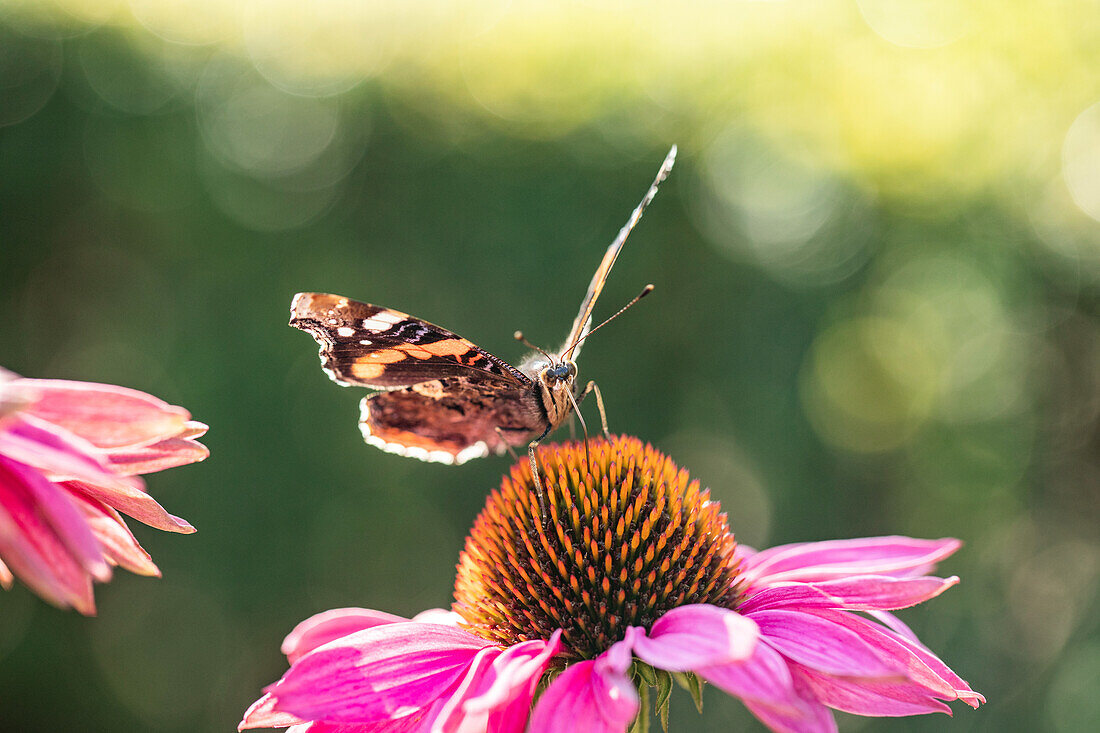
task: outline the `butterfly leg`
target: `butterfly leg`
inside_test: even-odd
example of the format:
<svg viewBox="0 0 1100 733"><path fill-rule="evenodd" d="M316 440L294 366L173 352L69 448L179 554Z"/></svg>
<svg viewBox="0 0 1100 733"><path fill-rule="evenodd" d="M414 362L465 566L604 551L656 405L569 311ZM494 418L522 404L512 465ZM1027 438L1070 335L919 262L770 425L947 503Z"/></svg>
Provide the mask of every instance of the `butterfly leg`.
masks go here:
<svg viewBox="0 0 1100 733"><path fill-rule="evenodd" d="M572 403L573 411L570 416L571 419L575 415L581 426L584 437L584 443L586 463L589 472L592 473L592 467L589 450L589 435L585 421L578 402L571 392L567 392L568 397Z"/></svg>
<svg viewBox="0 0 1100 733"><path fill-rule="evenodd" d="M535 452L541 441L551 432L552 426L548 426L546 430L537 438L531 441L528 451L530 467L539 502L541 519L544 523L547 518L547 510L545 497L535 457Z"/></svg>
<svg viewBox="0 0 1100 733"><path fill-rule="evenodd" d="M596 397L597 404L601 419L603 433L605 437L610 440L610 437L605 408L601 393L597 385L594 381L589 381L580 396L581 403L590 392L594 392Z"/></svg>
<svg viewBox="0 0 1100 733"><path fill-rule="evenodd" d="M501 441L514 461L518 461L519 457L509 442L505 439L503 431L499 426L495 426L494 428Z"/></svg>

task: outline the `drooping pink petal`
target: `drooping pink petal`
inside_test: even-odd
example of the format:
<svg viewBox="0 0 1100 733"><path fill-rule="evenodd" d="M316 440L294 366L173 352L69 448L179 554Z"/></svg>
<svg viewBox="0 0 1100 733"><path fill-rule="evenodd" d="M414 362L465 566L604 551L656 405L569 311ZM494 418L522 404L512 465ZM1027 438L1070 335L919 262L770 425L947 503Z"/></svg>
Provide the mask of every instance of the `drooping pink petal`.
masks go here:
<svg viewBox="0 0 1100 733"><path fill-rule="evenodd" d="M0 464L10 480L20 483L27 494L28 521L40 520L49 526L51 533L63 543L69 554L93 579L104 582L111 577L110 567L103 558L97 541L77 507L62 488L48 481L34 469L0 455Z"/></svg>
<svg viewBox="0 0 1100 733"><path fill-rule="evenodd" d="M298 659L282 679L264 690L277 699L277 709L297 716L302 719L354 723L366 723L403 717L423 709L458 682L479 650L490 645L488 641L460 629L441 625L407 622L380 625L350 634L318 648Z"/></svg>
<svg viewBox="0 0 1100 733"><path fill-rule="evenodd" d="M910 627L903 622L894 614L887 611L868 611L867 614L876 619L896 633L917 644L923 646L916 634Z"/></svg>
<svg viewBox="0 0 1100 733"><path fill-rule="evenodd" d="M899 536L883 537L784 545L765 550L745 558L742 567L742 577L757 586L786 581L814 582L843 578L855 575L888 575L908 577L925 573L937 562L954 553L962 544L956 539L923 540Z"/></svg>
<svg viewBox="0 0 1100 733"><path fill-rule="evenodd" d="M160 577L160 570L153 562L150 555L143 549L129 530L121 516L113 509L90 497L78 494L72 494L71 499L85 517L89 527L99 543L104 556L111 563L139 575Z"/></svg>
<svg viewBox="0 0 1100 733"><path fill-rule="evenodd" d="M622 733L636 716L639 708L639 694L624 673L629 666L629 649L626 653L612 656L606 653L596 660L586 660L572 664L553 681L540 697L531 716L529 727L530 733L555 733L566 730L576 733ZM628 660L625 667L621 661L624 656Z"/></svg>
<svg viewBox="0 0 1100 733"><path fill-rule="evenodd" d="M238 725L238 731L256 728L276 728L290 726L304 721L292 715L275 709L275 698L269 694L265 694L247 709L241 721Z"/></svg>
<svg viewBox="0 0 1100 733"><path fill-rule="evenodd" d="M974 708L985 702L984 696L972 690L968 683L960 677L921 643L895 631L881 628L870 621L851 614L838 614L834 612L827 612L821 615L836 616L843 616L841 622L858 631L870 643L883 643L883 649L880 654L885 653L889 649L895 653L890 645L880 641L880 635L895 642L909 652L916 661L911 660L903 654L898 654L899 659L905 659L908 667L907 674L911 680L927 687L943 700L957 699Z"/></svg>
<svg viewBox="0 0 1100 733"><path fill-rule="evenodd" d="M151 445L134 448L121 448L102 452L108 464L115 473L126 476L152 473L174 467L202 461L209 456L209 449L192 439L173 437L158 442Z"/></svg>
<svg viewBox="0 0 1100 733"><path fill-rule="evenodd" d="M766 587L746 600L739 609L743 614L766 608L843 608L851 610L891 610L909 607L935 597L960 581L956 575L946 579L927 576L916 578L897 578L889 576L855 576L850 578L812 583L784 584Z"/></svg>
<svg viewBox="0 0 1100 733"><path fill-rule="evenodd" d="M462 695L454 694L440 712L433 730L460 733L483 731L490 733L522 733L526 725L536 687L551 659L561 649L560 638L562 633L558 629L548 641L536 640L520 643L505 650L493 659L488 669Z"/></svg>
<svg viewBox="0 0 1100 733"><path fill-rule="evenodd" d="M36 494L47 492L43 486L28 486L27 475L60 493L60 491L29 469L12 470L20 465L0 457L0 554L7 568L46 600L61 607L70 606L87 615L94 614L94 602L92 594L92 574L82 561L87 559L99 578L110 578L110 566L104 559L75 558L70 547L83 547L89 538L95 543L94 537L86 526L73 530L79 537L63 537L58 534L74 527L71 522L57 517L51 522L44 516Z"/></svg>
<svg viewBox="0 0 1100 733"><path fill-rule="evenodd" d="M291 664L295 663L300 657L329 642L367 628L389 623L408 622L409 619L379 611L359 608L338 608L319 613L299 623L284 640L280 650L288 657Z"/></svg>
<svg viewBox="0 0 1100 733"><path fill-rule="evenodd" d="M479 729L485 731L488 716L483 713L467 717L461 708L465 700L472 695L474 690L480 687L492 665L502 652L500 648L489 646L479 650L467 667L466 672L450 692L439 698L426 717L426 733L453 733Z"/></svg>
<svg viewBox="0 0 1100 733"><path fill-rule="evenodd" d="M62 484L74 493L88 495L132 518L160 530L188 534L196 532L195 528L185 520L170 514L143 489L144 483L141 479L134 477L120 477L118 483L110 486L80 481L67 481Z"/></svg>
<svg viewBox="0 0 1100 733"><path fill-rule="evenodd" d="M757 644L751 656L745 660L700 668L694 671L707 681L726 692L737 697L765 702L771 705L795 707L791 700L796 696L787 663L780 654L765 644Z"/></svg>
<svg viewBox="0 0 1100 733"><path fill-rule="evenodd" d="M90 443L63 429L29 415L20 415L9 420L4 430L0 431L0 454L33 468L51 480L57 481L71 478L97 482L110 486L120 484L121 480L111 471L106 462L95 455L97 451Z"/></svg>
<svg viewBox="0 0 1100 733"><path fill-rule="evenodd" d="M204 436L209 430L209 426L201 422L193 420L188 420L184 425L183 430L174 437L181 439L193 440Z"/></svg>
<svg viewBox="0 0 1100 733"><path fill-rule="evenodd" d="M797 664L791 664L792 673L807 683L816 698L829 707L859 715L885 717L894 717L942 712L950 714L950 708L920 686L904 681L885 681L869 679L855 679L835 676Z"/></svg>
<svg viewBox="0 0 1100 733"><path fill-rule="evenodd" d="M657 620L647 634L639 628L630 638L633 651L638 657L657 668L677 672L693 671L700 668L745 659L751 655L759 634L756 623L736 612L708 604L693 604L672 609Z"/></svg>
<svg viewBox="0 0 1100 733"><path fill-rule="evenodd" d="M902 671L895 665L878 657L874 649L856 633L838 624L809 613L790 610L766 610L753 613L750 617L760 626L761 640L789 659L828 674L872 678L898 678Z"/></svg>
<svg viewBox="0 0 1100 733"><path fill-rule="evenodd" d="M952 700L957 698L955 685L924 662L913 650L913 645L893 632L867 619L841 611L824 610L811 612L856 633L868 644L873 647L880 658L891 660L894 666L904 671L904 676L909 683L923 687L930 693L943 700Z"/></svg>
<svg viewBox="0 0 1100 733"><path fill-rule="evenodd" d="M422 733L424 725L423 717L419 715L411 715L400 719L361 724L351 723L337 723L322 721L317 721L296 725L286 729L286 733Z"/></svg>
<svg viewBox="0 0 1100 733"><path fill-rule="evenodd" d="M836 733L837 727L832 713L822 704L813 698L813 694L801 679L795 678L793 704L775 705L752 699L743 700L746 707L775 733Z"/></svg>
<svg viewBox="0 0 1100 733"><path fill-rule="evenodd" d="M18 379L15 385L31 389L38 394L38 400L27 409L30 413L47 421L63 427L100 448L110 449L146 445L179 435L184 430L190 416L187 410L167 403L144 392L114 385L62 380L34 379Z"/></svg>

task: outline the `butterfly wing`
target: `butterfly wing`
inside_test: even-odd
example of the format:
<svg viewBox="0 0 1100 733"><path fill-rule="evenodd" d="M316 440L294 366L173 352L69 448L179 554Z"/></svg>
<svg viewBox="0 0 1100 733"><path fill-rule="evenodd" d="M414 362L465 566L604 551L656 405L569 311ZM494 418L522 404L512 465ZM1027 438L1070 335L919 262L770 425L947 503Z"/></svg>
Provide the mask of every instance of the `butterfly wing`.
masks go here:
<svg viewBox="0 0 1100 733"><path fill-rule="evenodd" d="M387 390L362 399L360 425L365 441L392 453L431 461L456 464L522 443L545 424L532 380L514 367L446 329L394 310L328 294L300 292L292 301L290 325L310 333L319 345L322 368L336 383Z"/></svg>
<svg viewBox="0 0 1100 733"><path fill-rule="evenodd" d="M360 428L366 442L388 452L429 461L458 464L491 453L503 453L509 445L521 445L531 438L536 431L541 432L546 423L532 390L522 386L512 386L500 381L489 381L459 376L424 382L406 388L374 394L361 400Z"/></svg>
<svg viewBox="0 0 1100 733"><path fill-rule="evenodd" d="M627 238L642 216L646 207L650 204L656 195L659 185L669 174L676 160L677 148L674 144L669 151L649 189L607 250L591 281L583 301L562 349L563 357L571 348L573 353L568 357L575 361L580 351L579 342L586 335L591 325L592 312L609 274Z"/></svg>
<svg viewBox="0 0 1100 733"><path fill-rule="evenodd" d="M335 381L343 386L356 385L380 389L394 389L433 379L460 376L475 380L499 381L514 385L531 383L529 378L507 363L448 330L392 309L359 302L341 296L318 293L298 293L292 302L290 325L311 334L319 345L322 368Z"/></svg>

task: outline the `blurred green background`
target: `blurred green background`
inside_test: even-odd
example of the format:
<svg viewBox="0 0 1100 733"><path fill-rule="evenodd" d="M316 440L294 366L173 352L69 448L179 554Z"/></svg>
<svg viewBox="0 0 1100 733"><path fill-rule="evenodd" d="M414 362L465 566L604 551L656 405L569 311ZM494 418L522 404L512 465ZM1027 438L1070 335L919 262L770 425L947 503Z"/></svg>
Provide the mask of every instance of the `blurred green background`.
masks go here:
<svg viewBox="0 0 1100 733"><path fill-rule="evenodd" d="M184 537L130 524L165 574L160 581L122 573L97 590L98 618L54 610L20 587L0 595L0 729L7 731L226 731L285 666L278 644L296 622L327 607L362 606L404 614L447 604L462 538L508 460L482 459L457 469L388 456L362 444L356 426L358 390L336 388L319 370L313 340L285 325L293 292L323 290L402 309L447 326L506 359L520 358L513 329L552 347L564 337L592 271L674 141L680 161L620 258L596 314L607 315L651 281L656 294L585 346L580 375L602 384L613 429L638 435L669 452L713 489L740 540L755 545L869 535L959 536L968 544L941 572L963 576L961 587L902 617L991 702L979 711L898 721L840 717L843 731L1084 731L1100 725L1100 508L1097 422L1100 400L1100 18L1095 3L922 0L791 2L238 2L207 0L0 2L0 364L23 375L124 383L185 406L209 425L210 460L150 477L153 495L200 530ZM674 730L762 730L737 703L710 689L701 719L683 692L673 697Z"/></svg>

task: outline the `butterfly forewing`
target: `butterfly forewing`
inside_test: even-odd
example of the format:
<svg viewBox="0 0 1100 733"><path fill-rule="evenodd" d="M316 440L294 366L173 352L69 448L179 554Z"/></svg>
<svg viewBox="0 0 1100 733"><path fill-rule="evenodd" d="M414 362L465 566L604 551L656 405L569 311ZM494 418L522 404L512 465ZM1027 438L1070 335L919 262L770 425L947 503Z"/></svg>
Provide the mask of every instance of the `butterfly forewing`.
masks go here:
<svg viewBox="0 0 1100 733"><path fill-rule="evenodd" d="M606 281L608 275L629 235L640 219L646 208L655 198L659 185L667 178L675 162L678 147L673 145L670 149L649 189L607 250L592 278L588 289L562 349L563 357L572 347L573 351L569 358L575 359L579 353L578 343L587 333L591 324L592 311Z"/></svg>
<svg viewBox="0 0 1100 733"><path fill-rule="evenodd" d="M322 367L334 381L346 385L353 384L380 389L394 389L433 379L462 376L468 379L498 381L513 384L525 384L531 382L527 377L504 361L479 348L471 342L445 329L395 310L358 302L341 296L319 293L298 293L292 303L290 325L310 333L319 344Z"/></svg>

